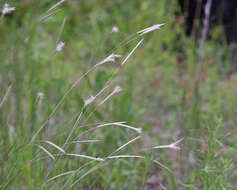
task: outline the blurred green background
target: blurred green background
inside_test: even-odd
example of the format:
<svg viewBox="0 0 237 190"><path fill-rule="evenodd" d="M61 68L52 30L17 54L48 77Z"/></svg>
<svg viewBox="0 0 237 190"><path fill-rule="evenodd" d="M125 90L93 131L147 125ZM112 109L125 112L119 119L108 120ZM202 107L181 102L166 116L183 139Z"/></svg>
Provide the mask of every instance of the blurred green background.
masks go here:
<svg viewBox="0 0 237 190"><path fill-rule="evenodd" d="M0 8L6 3L16 7L15 11L0 18L0 166L0 189L146 189L150 190L171 189L237 189L236 178L237 148L236 144L237 136L237 74L231 72L229 51L222 26L217 26L210 31L205 47L202 70L198 65L198 38L184 36L184 18L176 1L158 0L134 0L130 1L120 0L113 1L99 0L68 0L51 11L47 10L59 1L12 0L7 2L0 0ZM107 127L94 131L86 131L101 123L124 121L129 125L142 129L141 139L130 144L116 155L144 155L145 159L129 158L107 160L104 165L95 161L91 162L86 159L65 156L44 141L48 140L61 147L72 130L77 116L81 111L83 114L66 147L67 152L98 157L105 157L125 143L137 136L135 132L124 128L114 127ZM112 53L123 55L114 63L107 63L96 68L64 97L62 104L58 104L62 98L75 81L97 63ZM165 26L144 36L143 43L121 68L119 64L129 53L140 39L136 32L157 23L165 23ZM173 143L183 137L180 150L150 150L149 147ZM110 80L110 84L101 97L83 110L84 101L92 95L96 95ZM104 104L99 107L99 102L114 89L117 84L124 90L111 98ZM40 127L53 111L58 106L49 122L40 132L30 146L26 146ZM73 140L87 140L89 139L101 139L99 143L73 143ZM60 53L55 51L58 38L66 44ZM55 156L56 160L52 160L39 146L43 146ZM76 171L51 181L47 179L69 171ZM64 19L67 19L60 36L60 29ZM134 40L128 43L130 35L134 35ZM119 32L112 32L112 27L117 27ZM164 165L157 164L154 160ZM164 166L169 167L170 172Z"/></svg>

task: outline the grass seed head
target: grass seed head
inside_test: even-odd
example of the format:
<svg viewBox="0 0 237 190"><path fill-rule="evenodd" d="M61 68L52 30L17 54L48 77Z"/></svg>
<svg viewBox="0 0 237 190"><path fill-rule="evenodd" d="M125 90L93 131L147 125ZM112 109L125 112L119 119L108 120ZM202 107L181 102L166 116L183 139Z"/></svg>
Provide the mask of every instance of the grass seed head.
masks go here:
<svg viewBox="0 0 237 190"><path fill-rule="evenodd" d="M2 10L2 15L3 15L13 12L15 9L15 7L11 7L8 3L5 3Z"/></svg>

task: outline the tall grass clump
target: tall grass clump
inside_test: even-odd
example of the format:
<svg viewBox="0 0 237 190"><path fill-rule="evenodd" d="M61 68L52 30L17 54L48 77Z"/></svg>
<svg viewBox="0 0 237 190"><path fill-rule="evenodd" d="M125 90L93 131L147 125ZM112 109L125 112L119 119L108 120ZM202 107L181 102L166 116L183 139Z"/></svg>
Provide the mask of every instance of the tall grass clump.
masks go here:
<svg viewBox="0 0 237 190"><path fill-rule="evenodd" d="M73 82L62 81L59 76L68 71L67 65L63 70L58 70L56 65L61 64L63 69L62 52L71 44L62 38L64 30L67 26L67 18L64 17L57 33L57 37L51 36L47 43L41 43L38 39L44 39L47 30L42 30L42 26L48 20L52 19L58 8L63 1L59 1L39 17L34 19L30 18L35 10L30 13L25 13L24 20L12 20L5 15L13 11L18 15L22 7L11 7L6 3L2 11L1 22L2 33L9 33L8 47L2 51L1 57L5 57L4 61L10 71L0 73L5 86L1 102L2 113L3 129L1 133L2 139L2 150L8 150L3 153L1 160L3 164L1 171L1 188L5 189L21 187L21 189L67 189L96 187L97 189L114 187L114 183L126 181L123 187L135 187L136 183L145 186L145 175L137 183L133 177L132 182L124 178L130 173L124 173L129 168L136 168L136 164L144 164L144 174L153 161L165 169L170 170L154 159L150 159L146 151L153 149L180 149L177 145L179 141L170 145L154 146L141 149L142 144L137 144L136 148L131 145L138 141L141 142L143 134L142 128L133 126L122 120L106 122L99 110L103 109L111 99L124 91L119 85L119 72L126 67L127 62L134 56L136 50L141 47L144 40L149 33L159 29L164 24L157 24L139 31L120 43L118 48L110 50L110 54L99 62L93 61L93 57L85 56L92 64L77 78L72 77ZM96 82L89 75L109 65L112 69L111 73L94 88L93 83L97 84L100 79L94 74ZM10 31L11 27L7 28L3 27L8 23L12 24L12 28L16 27L17 31ZM141 171L134 171L136 175L140 175ZM42 79L52 82L42 83ZM113 28L112 33L119 32ZM115 175L108 175L111 171ZM54 105L48 105L52 101ZM17 28L18 24L23 26ZM88 84L83 84L84 80ZM119 53L112 53L118 51Z"/></svg>
<svg viewBox="0 0 237 190"><path fill-rule="evenodd" d="M1 16L0 21L0 139L0 189L181 189L236 189L236 127L237 119L236 78L234 74L226 77L221 65L228 47L220 48L216 38L222 37L220 28L210 33L210 41L206 40L202 50L202 59L199 58L196 42L191 38L187 38L184 33L183 17L178 15L180 11L175 0L169 3L165 0L109 1L104 0L94 1L59 1L51 2L47 0L37 1L0 1ZM203 64L197 64L201 60Z"/></svg>

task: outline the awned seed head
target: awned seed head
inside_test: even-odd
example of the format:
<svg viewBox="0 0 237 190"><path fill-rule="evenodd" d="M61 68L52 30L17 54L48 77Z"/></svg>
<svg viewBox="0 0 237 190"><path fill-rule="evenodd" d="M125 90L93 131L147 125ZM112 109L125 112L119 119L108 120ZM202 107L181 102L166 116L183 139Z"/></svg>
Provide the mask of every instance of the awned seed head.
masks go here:
<svg viewBox="0 0 237 190"><path fill-rule="evenodd" d="M3 7L2 12L3 15L13 12L15 9L15 7L11 7L8 3L5 3Z"/></svg>
<svg viewBox="0 0 237 190"><path fill-rule="evenodd" d="M119 32L119 28L117 26L113 26L112 29L112 31L110 32L114 33L118 33Z"/></svg>
<svg viewBox="0 0 237 190"><path fill-rule="evenodd" d="M152 147L154 149L164 149L168 148L169 149L180 150L181 148L177 145L184 139L180 139L175 142L168 145L160 145Z"/></svg>
<svg viewBox="0 0 237 190"><path fill-rule="evenodd" d="M144 35L151 32L155 30L157 30L161 29L162 26L166 24L156 24L152 26L144 29L137 32L137 34L140 34L140 36Z"/></svg>
<svg viewBox="0 0 237 190"><path fill-rule="evenodd" d="M121 55L115 54L113 53L111 54L103 60L95 65L96 66L98 66L108 62L113 62L114 63L116 59L121 57Z"/></svg>
<svg viewBox="0 0 237 190"><path fill-rule="evenodd" d="M65 42L61 41L57 44L56 49L57 52L63 51L62 50L65 45Z"/></svg>
<svg viewBox="0 0 237 190"><path fill-rule="evenodd" d="M95 96L90 96L90 98L86 99L84 103L84 106L86 106L90 104L95 100Z"/></svg>

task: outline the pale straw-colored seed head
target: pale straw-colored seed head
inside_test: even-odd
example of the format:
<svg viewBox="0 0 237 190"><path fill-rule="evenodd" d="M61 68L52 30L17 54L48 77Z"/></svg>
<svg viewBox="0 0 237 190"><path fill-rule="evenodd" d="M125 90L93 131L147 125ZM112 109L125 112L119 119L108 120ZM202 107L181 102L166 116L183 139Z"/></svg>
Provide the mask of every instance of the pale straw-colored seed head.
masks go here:
<svg viewBox="0 0 237 190"><path fill-rule="evenodd" d="M111 93L102 101L101 101L99 105L102 105L103 104L110 98L114 95L122 91L122 88L121 87L117 85L112 92L113 93Z"/></svg>
<svg viewBox="0 0 237 190"><path fill-rule="evenodd" d="M153 31L156 30L160 29L164 24L156 24L152 26L144 29L137 32L137 34L140 34L140 36L144 35Z"/></svg>
<svg viewBox="0 0 237 190"><path fill-rule="evenodd" d="M15 7L11 7L8 3L5 3L3 7L2 12L3 15L13 12L15 9Z"/></svg>
<svg viewBox="0 0 237 190"><path fill-rule="evenodd" d="M112 33L116 33L120 32L119 28L117 26L113 26L112 29L111 33L112 31Z"/></svg>
<svg viewBox="0 0 237 190"><path fill-rule="evenodd" d="M113 94L118 93L122 91L122 88L121 87L117 85L114 89Z"/></svg>
<svg viewBox="0 0 237 190"><path fill-rule="evenodd" d="M65 42L61 41L56 45L56 51L58 52L62 51L63 47L65 46Z"/></svg>
<svg viewBox="0 0 237 190"><path fill-rule="evenodd" d="M90 98L86 99L84 103L84 106L86 106L90 104L95 100L95 96L90 96Z"/></svg>
<svg viewBox="0 0 237 190"><path fill-rule="evenodd" d="M171 149L178 150L182 149L178 146L178 142L179 143L184 139L180 139L175 142L168 145L160 145L152 147L154 149L167 149L165 148Z"/></svg>
<svg viewBox="0 0 237 190"><path fill-rule="evenodd" d="M38 92L37 94L37 98L42 99L44 97L44 93L42 92Z"/></svg>
<svg viewBox="0 0 237 190"><path fill-rule="evenodd" d="M178 150L182 149L177 145L184 139L180 139L175 142L171 144L170 143L170 148L173 149Z"/></svg>
<svg viewBox="0 0 237 190"><path fill-rule="evenodd" d="M103 60L95 65L96 66L98 66L108 62L113 62L114 63L116 59L121 57L121 55L115 54L113 53L111 54Z"/></svg>

